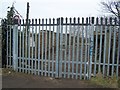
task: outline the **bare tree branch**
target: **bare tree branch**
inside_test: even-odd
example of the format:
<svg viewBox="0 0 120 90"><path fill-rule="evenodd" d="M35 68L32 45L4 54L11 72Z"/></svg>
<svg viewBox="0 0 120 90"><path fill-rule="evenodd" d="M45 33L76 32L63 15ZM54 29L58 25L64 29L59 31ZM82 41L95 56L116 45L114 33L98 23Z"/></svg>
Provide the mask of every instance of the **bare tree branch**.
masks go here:
<svg viewBox="0 0 120 90"><path fill-rule="evenodd" d="M104 11L106 11L113 14L117 17L120 17L120 1L116 1L112 0L114 1L102 2L101 3L104 9Z"/></svg>

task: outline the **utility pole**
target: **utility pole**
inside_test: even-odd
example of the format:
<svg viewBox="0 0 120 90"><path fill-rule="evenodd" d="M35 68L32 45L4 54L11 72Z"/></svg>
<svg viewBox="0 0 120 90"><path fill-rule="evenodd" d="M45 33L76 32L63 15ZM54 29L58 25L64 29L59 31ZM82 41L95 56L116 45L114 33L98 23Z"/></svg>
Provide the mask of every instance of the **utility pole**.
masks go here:
<svg viewBox="0 0 120 90"><path fill-rule="evenodd" d="M28 23L29 25L29 2L27 2L27 9L26 20L27 32L29 28L29 27Z"/></svg>
<svg viewBox="0 0 120 90"><path fill-rule="evenodd" d="M25 57L27 58L28 54L28 44L29 32L29 2L27 2L27 8L26 19L26 23L25 36L26 37L25 40L26 45L25 48ZM25 64L27 64L27 59L25 60Z"/></svg>
<svg viewBox="0 0 120 90"><path fill-rule="evenodd" d="M27 41L26 41L28 45L28 43L29 31L29 2L27 2L27 8L26 21L26 36L27 40L26 38Z"/></svg>

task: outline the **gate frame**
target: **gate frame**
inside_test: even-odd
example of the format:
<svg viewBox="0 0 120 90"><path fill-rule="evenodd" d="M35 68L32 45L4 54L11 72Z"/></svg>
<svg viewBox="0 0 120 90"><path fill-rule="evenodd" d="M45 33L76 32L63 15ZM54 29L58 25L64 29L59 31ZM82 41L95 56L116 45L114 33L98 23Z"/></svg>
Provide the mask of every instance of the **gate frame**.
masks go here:
<svg viewBox="0 0 120 90"><path fill-rule="evenodd" d="M57 78L61 78L62 76L62 69L61 64L62 66L62 61L61 56L62 58L61 54L62 56L62 46L63 34L62 36L63 30L63 24L64 26L63 22L63 18L57 18L57 25L56 40L56 48L57 46L56 53L56 58L55 62L56 60L55 64L56 66L55 77ZM94 17L91 18L93 19L88 19L93 21L92 22L91 24L90 20L88 24L89 29L88 30L90 29L92 33L90 35L90 43L89 54L89 58L88 62L86 62L87 67L86 67L87 69L87 73L86 71L87 77L87 79L90 79L92 75L91 72L92 74L92 69L91 71L93 63L92 61L93 55L94 39L94 27L95 29L94 24ZM18 69L17 70L18 65L18 50L17 52L18 48L18 24L16 19L15 18L15 23L13 27L13 68L16 72ZM104 51L104 63L102 64L103 66L103 73L105 72L104 69L106 63L105 62L105 56L106 48ZM81 63L85 63L83 61L79 64L84 65ZM84 24L83 20L84 20L83 18L82 23L83 24ZM105 26L107 22L105 20L105 24ZM119 54L119 48L118 50L118 56ZM82 73L79 75L82 76ZM59 54L60 52L60 56L59 58ZM105 46L106 43L103 45ZM70 63L68 63L68 64L72 64ZM111 66L114 67L114 65ZM119 60L119 55L118 58ZM96 65L98 64L93 64ZM119 63L118 66L119 68ZM108 19L104 19L106 20ZM106 39L104 40L106 41ZM80 70L82 70L81 68ZM43 38L42 39L43 41ZM73 64L73 61L72 63Z"/></svg>

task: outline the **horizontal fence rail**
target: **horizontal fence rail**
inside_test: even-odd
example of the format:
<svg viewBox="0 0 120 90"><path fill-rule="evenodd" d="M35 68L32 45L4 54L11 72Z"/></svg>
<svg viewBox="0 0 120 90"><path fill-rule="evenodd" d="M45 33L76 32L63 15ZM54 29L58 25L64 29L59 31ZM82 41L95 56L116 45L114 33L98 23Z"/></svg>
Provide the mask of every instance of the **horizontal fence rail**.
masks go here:
<svg viewBox="0 0 120 90"><path fill-rule="evenodd" d="M45 76L49 76L59 78L68 78L85 79L89 79L93 76L95 76L100 73L104 76L102 77L110 76L114 76L118 77L120 74L120 60L118 56L120 55L118 52L118 31L120 27L119 26L117 20L117 18L97 18L92 17L88 18L73 18L41 19L35 19L29 20L29 22L28 27L29 25L28 31L27 29L26 20L20 20L20 23L16 27L15 29L15 25L8 25L7 36L7 67L16 69L18 72L22 72L32 74ZM14 31L16 30L17 32ZM12 38L15 37L17 38ZM16 45L16 50L15 48Z"/></svg>

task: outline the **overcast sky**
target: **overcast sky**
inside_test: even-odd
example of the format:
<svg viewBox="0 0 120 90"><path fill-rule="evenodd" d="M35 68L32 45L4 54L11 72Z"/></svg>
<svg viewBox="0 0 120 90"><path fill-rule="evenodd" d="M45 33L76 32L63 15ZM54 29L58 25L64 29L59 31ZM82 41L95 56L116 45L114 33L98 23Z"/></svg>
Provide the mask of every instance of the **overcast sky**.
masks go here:
<svg viewBox="0 0 120 90"><path fill-rule="evenodd" d="M17 10L23 17L24 18L26 18L26 11L27 3L28 1L30 6L30 10L29 17L32 18L51 18L55 17L53 18L62 17L82 17L95 16L99 16L100 14L100 5L99 5L101 0L0 0L0 18L4 18L6 15L7 11L7 7L13 5L11 4L15 1L16 2L15 5L14 5Z"/></svg>

